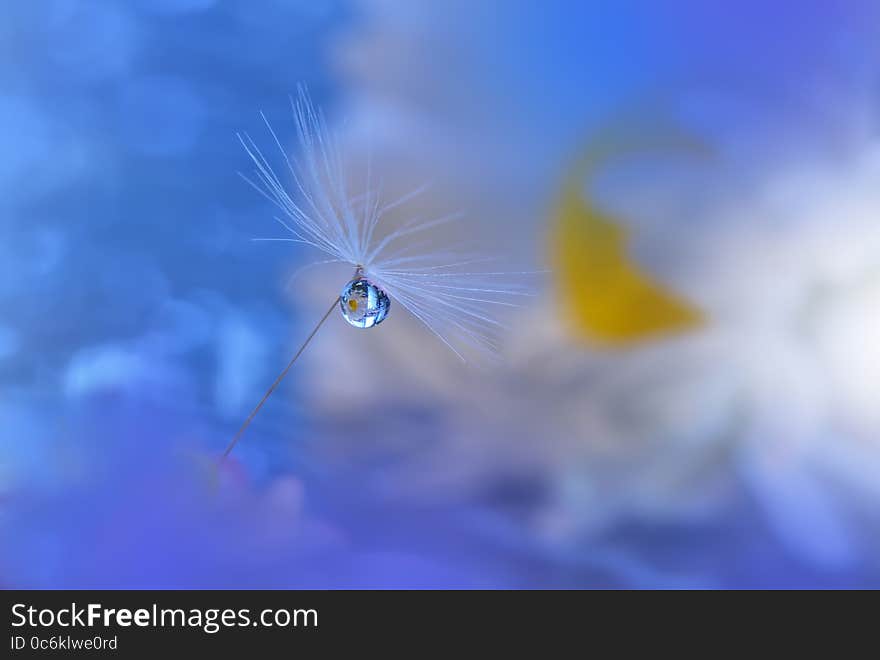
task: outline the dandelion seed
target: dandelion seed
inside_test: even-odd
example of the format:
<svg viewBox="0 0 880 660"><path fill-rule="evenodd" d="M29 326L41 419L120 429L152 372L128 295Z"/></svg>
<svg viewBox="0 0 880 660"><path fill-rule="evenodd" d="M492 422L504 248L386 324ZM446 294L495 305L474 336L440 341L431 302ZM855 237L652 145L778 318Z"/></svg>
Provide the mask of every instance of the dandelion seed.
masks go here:
<svg viewBox="0 0 880 660"><path fill-rule="evenodd" d="M298 158L289 155L264 115L262 119L284 162L286 186L254 140L246 134L237 136L255 166L252 172L241 176L282 213L276 220L289 235L256 240L280 241L307 245L330 257L311 265L326 263L350 263L355 274L227 446L221 460L229 454L251 421L337 305L348 324L358 328L375 328L388 317L392 299L413 316L464 362L463 345L494 352L498 348L494 336L504 326L494 317L493 308L515 306L514 298L531 294L515 282L516 276L534 273L484 272L459 272L462 267L485 263L488 259L437 248L424 240L423 232L459 219L461 214L414 220L388 231L381 223L391 210L402 206L423 192L424 186L390 202L382 203L368 172L366 190L354 195L349 194L340 149L322 114L313 107L304 88L300 88L297 98L291 100L299 146ZM411 236L419 241L406 243Z"/></svg>

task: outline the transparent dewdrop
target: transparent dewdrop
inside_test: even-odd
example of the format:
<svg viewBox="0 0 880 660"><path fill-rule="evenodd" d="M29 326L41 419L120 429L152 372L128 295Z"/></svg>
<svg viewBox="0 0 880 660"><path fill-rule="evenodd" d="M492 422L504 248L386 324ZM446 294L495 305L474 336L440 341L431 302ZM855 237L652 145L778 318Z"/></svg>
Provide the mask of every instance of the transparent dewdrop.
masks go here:
<svg viewBox="0 0 880 660"><path fill-rule="evenodd" d="M348 323L357 328L368 328L378 325L386 318L390 309L390 299L382 289L365 278L357 277L346 284L341 293L339 302L342 315Z"/></svg>

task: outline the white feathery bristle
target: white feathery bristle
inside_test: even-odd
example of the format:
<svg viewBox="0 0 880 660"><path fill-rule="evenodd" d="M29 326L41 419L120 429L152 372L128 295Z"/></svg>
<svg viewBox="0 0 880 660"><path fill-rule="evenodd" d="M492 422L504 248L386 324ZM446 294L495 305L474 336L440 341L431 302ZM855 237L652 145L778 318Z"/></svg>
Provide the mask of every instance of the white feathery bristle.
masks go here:
<svg viewBox="0 0 880 660"><path fill-rule="evenodd" d="M409 202L424 190L422 186L391 202L382 204L367 175L367 190L357 195L349 193L340 149L322 114L314 108L305 89L300 87L297 99L290 99L298 135L299 151L297 158L288 154L265 116L261 115L269 133L283 159L291 184L290 193L253 139L247 134L237 136L255 165L251 176L242 175L245 180L280 209L283 215L275 218L290 236L258 239L306 244L328 254L331 258L308 264L302 268L329 263L350 263L424 325L463 361L465 345L496 352L498 335L503 326L497 317L498 308L517 307L517 299L534 294L516 280L534 272L475 272L476 266L495 259L471 256L452 250L439 249L429 241L409 242L405 240L461 218L462 214L454 213L435 218L411 220L379 237L376 229L388 212Z"/></svg>

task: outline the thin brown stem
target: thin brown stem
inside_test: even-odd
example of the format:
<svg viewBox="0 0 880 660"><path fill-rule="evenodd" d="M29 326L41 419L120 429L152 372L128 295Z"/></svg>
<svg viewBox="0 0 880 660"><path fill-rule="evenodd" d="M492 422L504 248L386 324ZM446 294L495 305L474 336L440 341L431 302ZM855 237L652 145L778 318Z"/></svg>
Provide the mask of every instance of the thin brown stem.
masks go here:
<svg viewBox="0 0 880 660"><path fill-rule="evenodd" d="M340 299L338 296L324 315L309 335L285 368L268 389L262 398L241 426L226 448L218 462L222 464L235 446L244 432L272 393L284 378L310 342L338 304Z"/></svg>

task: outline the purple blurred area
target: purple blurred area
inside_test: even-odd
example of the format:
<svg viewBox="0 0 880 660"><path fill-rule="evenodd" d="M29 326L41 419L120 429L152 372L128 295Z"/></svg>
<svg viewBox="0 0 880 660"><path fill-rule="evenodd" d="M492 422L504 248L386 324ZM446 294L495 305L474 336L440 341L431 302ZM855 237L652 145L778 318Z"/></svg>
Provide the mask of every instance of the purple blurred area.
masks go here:
<svg viewBox="0 0 880 660"><path fill-rule="evenodd" d="M0 160L0 586L24 588L880 588L880 311L880 14L871 2L742 3L724 8L700 2L485 2L166 0L45 0L0 7L0 115L5 135ZM412 213L466 211L465 237L488 245L520 270L549 269L534 298L510 316L503 349L493 365L461 365L440 342L396 307L380 328L360 332L333 316L218 472L215 461L228 441L346 280L331 268L290 275L321 256L294 244L251 242L275 232L274 209L237 175L249 167L235 133L246 130L270 150L261 110L293 149L289 100L303 83L349 147L351 170L370 164L390 197L431 181ZM642 126L689 136L708 148L709 159L650 152L610 163L582 191L628 233L633 264L700 310L706 322L697 329L604 344L568 325L556 285L562 269L551 250L560 193L574 159L608 131L639 137Z"/></svg>

